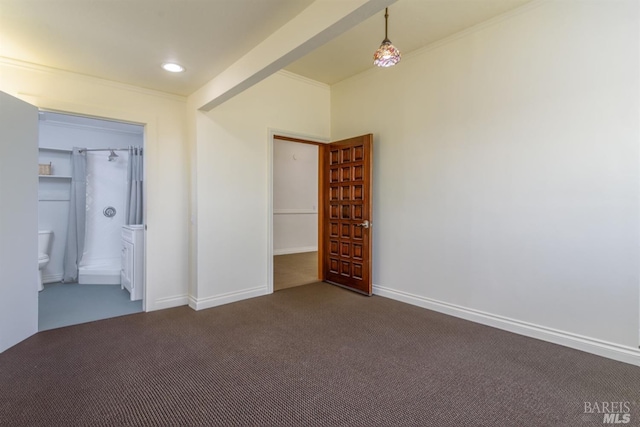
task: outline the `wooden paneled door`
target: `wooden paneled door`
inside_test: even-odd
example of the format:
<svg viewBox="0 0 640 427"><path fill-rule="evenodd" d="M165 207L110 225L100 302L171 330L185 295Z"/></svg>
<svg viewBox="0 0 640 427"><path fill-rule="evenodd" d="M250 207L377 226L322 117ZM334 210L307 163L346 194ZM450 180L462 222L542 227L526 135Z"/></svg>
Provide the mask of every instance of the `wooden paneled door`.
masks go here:
<svg viewBox="0 0 640 427"><path fill-rule="evenodd" d="M323 280L368 295L372 294L371 254L372 230L372 148L373 136L369 134L321 146L321 189L323 213L321 222L322 238L320 253Z"/></svg>

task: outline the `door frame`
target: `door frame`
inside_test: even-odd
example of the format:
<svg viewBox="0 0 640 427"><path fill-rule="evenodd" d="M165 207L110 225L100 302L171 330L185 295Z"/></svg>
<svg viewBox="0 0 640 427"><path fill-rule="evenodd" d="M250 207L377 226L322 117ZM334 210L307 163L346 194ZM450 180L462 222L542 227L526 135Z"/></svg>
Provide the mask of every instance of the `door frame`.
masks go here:
<svg viewBox="0 0 640 427"><path fill-rule="evenodd" d="M144 178L143 185L143 201L144 245L144 261L143 278L144 290L142 304L143 313L147 311L149 299L151 294L147 281L147 233L148 187L149 176L148 169L149 158L147 153L157 153L157 132L158 127L157 118L149 114L124 110L117 110L102 108L100 106L71 103L53 99L23 94L19 94L19 98L37 107L39 111L44 111L92 118L130 123L143 126L143 147L145 154L143 161Z"/></svg>
<svg viewBox="0 0 640 427"><path fill-rule="evenodd" d="M274 162L274 141L276 135L282 137L276 139L286 140L294 142L310 144L318 146L318 159L319 167L322 163L323 147L331 141L327 138L303 134L272 128L268 128L267 153L268 157L267 166L267 216L268 220L267 235L267 286L266 293L270 294L274 292L274 286L273 279L274 272L273 223L273 195L274 191L273 184ZM323 204L321 188L323 175L321 166L318 170L318 256L318 274L319 280L323 280L322 265L322 234Z"/></svg>

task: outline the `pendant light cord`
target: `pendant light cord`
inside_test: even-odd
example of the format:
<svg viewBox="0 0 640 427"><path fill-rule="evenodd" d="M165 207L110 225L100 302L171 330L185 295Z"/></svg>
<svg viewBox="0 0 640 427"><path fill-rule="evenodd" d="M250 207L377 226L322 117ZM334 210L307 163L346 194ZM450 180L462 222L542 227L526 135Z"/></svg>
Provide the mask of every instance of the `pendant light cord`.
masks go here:
<svg viewBox="0 0 640 427"><path fill-rule="evenodd" d="M388 8L385 8L385 39L383 40L388 41Z"/></svg>

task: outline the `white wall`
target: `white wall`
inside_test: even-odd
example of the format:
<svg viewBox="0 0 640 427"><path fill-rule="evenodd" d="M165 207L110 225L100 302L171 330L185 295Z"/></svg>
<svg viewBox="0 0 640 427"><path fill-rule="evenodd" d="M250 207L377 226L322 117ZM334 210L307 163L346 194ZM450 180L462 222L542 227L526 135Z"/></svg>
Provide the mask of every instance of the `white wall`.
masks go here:
<svg viewBox="0 0 640 427"><path fill-rule="evenodd" d="M37 181L36 168L38 131L37 126L38 114L35 108L0 91L0 208L0 298L0 352L1 352L37 332L38 289L37 234Z"/></svg>
<svg viewBox="0 0 640 427"><path fill-rule="evenodd" d="M273 145L273 246L275 255L317 251L318 241L318 146L275 139Z"/></svg>
<svg viewBox="0 0 640 427"><path fill-rule="evenodd" d="M39 116L39 143L40 147L67 149L71 150L74 146L92 148L127 148L131 146L142 146L144 129L141 125L104 120L88 117L84 117L48 112L41 112Z"/></svg>
<svg viewBox="0 0 640 427"><path fill-rule="evenodd" d="M556 332L566 342L579 348L582 337L587 347L633 353L636 363L640 362L637 351L639 319L639 193L639 125L638 2L597 0L539 2L413 54L392 69L373 69L331 87L332 140L370 132L375 133L374 204L374 282L377 293L552 340Z"/></svg>
<svg viewBox="0 0 640 427"><path fill-rule="evenodd" d="M126 148L131 145L136 146L143 146L144 142L143 127L134 125L116 123L87 118L47 113L40 113L39 130L39 147L60 149L70 149L75 146L93 148ZM50 249L50 261L42 271L44 283L56 282L62 280L64 251L66 241L69 201L69 192L70 180L45 178L41 177L39 181L38 226L39 230L53 230L53 237ZM110 257L120 259L120 230L108 234L109 244L105 244L105 239L91 239L97 234L88 230L89 243L85 248L89 254L86 259ZM52 163L52 175L70 176L70 153L44 150L39 151L39 163ZM106 172L119 170L118 176L126 181L126 152L118 152L119 157L113 162L107 162L108 152L88 152L88 162L104 158L104 163L99 161L95 164ZM113 205L120 214L124 213L124 184L118 188L122 196L104 194L100 191L97 202L100 206ZM91 180L93 185L106 185L111 188L110 180ZM123 215L117 215L107 221L124 224ZM88 221L96 218L88 215ZM103 196L107 196L107 200L100 200Z"/></svg>
<svg viewBox="0 0 640 427"><path fill-rule="evenodd" d="M188 252L188 155L186 141L186 98L104 80L3 59L0 63L0 89L42 108L59 111L145 124L146 186L146 223L148 227L146 234L146 274L147 294L145 300L147 311L187 304ZM23 166L30 169L34 169L36 164Z"/></svg>
<svg viewBox="0 0 640 427"><path fill-rule="evenodd" d="M198 96L190 97L190 112L194 115L194 157L196 161L196 181L191 184L197 188L194 204L197 214L197 246L194 251L197 255L197 271L191 275L198 281L193 286L191 305L196 308L204 308L267 292L268 277L270 272L267 260L269 224L271 209L268 190L271 179L270 162L270 128L322 138L329 136L329 90L327 86L306 80L280 71L207 113L196 111L197 105L192 103Z"/></svg>

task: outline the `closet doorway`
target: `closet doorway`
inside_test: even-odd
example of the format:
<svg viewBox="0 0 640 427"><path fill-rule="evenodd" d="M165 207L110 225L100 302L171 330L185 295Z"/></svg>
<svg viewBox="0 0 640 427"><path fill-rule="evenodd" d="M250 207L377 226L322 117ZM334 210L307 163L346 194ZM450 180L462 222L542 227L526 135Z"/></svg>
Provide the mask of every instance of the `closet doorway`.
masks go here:
<svg viewBox="0 0 640 427"><path fill-rule="evenodd" d="M38 223L39 234L42 244L39 250L42 259L48 258L40 270L43 284L39 293L38 327L39 331L144 311L144 204L145 195L144 164L144 125L49 111L39 111L39 162Z"/></svg>

